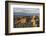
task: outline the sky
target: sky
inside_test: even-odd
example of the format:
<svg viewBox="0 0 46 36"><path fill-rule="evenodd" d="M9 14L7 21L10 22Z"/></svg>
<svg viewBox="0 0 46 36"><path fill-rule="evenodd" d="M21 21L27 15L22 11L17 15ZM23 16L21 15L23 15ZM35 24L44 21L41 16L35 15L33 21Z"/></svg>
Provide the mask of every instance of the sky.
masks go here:
<svg viewBox="0 0 46 36"><path fill-rule="evenodd" d="M39 13L40 11L40 9L38 8L13 8L13 11L16 13Z"/></svg>

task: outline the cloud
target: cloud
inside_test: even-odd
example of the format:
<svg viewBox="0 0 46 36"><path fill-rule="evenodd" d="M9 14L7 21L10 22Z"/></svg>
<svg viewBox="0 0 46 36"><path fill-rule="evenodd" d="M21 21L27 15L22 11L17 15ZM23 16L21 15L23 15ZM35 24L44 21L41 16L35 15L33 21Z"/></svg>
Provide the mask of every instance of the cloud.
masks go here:
<svg viewBox="0 0 46 36"><path fill-rule="evenodd" d="M13 11L16 13L39 13L40 11L40 9L38 8L13 8Z"/></svg>

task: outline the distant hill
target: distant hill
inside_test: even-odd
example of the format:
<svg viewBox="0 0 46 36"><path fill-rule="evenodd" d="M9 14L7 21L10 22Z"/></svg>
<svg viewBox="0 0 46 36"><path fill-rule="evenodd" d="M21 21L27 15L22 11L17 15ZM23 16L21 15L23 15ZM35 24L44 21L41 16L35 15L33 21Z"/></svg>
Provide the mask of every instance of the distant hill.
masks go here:
<svg viewBox="0 0 46 36"><path fill-rule="evenodd" d="M36 16L37 15L38 17L39 13L22 13L18 12L20 13L14 13L15 16L31 16L35 15Z"/></svg>

